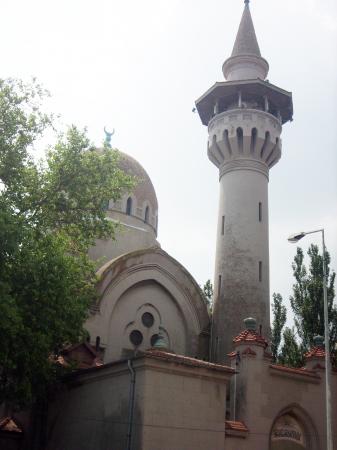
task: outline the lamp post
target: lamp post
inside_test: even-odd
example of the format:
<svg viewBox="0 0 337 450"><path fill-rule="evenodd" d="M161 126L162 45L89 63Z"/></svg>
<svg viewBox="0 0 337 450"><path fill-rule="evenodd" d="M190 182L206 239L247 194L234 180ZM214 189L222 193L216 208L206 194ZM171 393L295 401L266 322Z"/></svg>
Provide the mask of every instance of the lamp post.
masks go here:
<svg viewBox="0 0 337 450"><path fill-rule="evenodd" d="M327 294L327 281L326 258L326 251L325 244L324 229L315 230L306 232L300 232L290 236L287 240L292 243L296 243L306 235L320 232L322 235L323 257L323 283L324 305L324 326L325 348L325 368L326 390L326 421L327 443L327 450L333 450L332 426L331 413L331 394L330 371L330 362L329 339L328 305Z"/></svg>

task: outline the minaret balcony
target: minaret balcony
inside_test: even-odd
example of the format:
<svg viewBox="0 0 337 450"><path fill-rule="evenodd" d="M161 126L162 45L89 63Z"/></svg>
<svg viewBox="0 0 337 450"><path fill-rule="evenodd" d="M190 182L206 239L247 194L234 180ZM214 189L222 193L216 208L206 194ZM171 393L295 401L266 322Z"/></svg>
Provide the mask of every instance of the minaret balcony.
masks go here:
<svg viewBox="0 0 337 450"><path fill-rule="evenodd" d="M218 82L213 85L207 92L196 101L196 107L203 124L207 126L215 115L234 108L249 108L258 109L269 113L278 119L281 125L292 119L293 115L292 93L279 88L266 81L258 79L250 80Z"/></svg>
<svg viewBox="0 0 337 450"><path fill-rule="evenodd" d="M208 157L220 170L220 175L224 175L225 171L248 168L262 172L267 176L270 168L278 162L281 156L281 141L280 137L282 129L280 121L271 114L255 109L250 109L236 108L220 113L213 117L209 123Z"/></svg>

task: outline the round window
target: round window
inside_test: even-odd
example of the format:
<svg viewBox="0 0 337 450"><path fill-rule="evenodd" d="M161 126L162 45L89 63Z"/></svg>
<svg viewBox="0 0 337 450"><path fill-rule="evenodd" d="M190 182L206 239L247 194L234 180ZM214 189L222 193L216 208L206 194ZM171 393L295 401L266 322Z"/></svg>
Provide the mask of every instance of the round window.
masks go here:
<svg viewBox="0 0 337 450"><path fill-rule="evenodd" d="M143 336L141 332L137 330L133 330L130 334L129 338L131 342L134 346L138 346L142 343L143 339Z"/></svg>
<svg viewBox="0 0 337 450"><path fill-rule="evenodd" d="M149 328L153 326L154 322L154 318L152 314L148 312L145 312L142 316L142 322L145 327Z"/></svg>
<svg viewBox="0 0 337 450"><path fill-rule="evenodd" d="M154 347L156 342L158 338L158 334L154 334L151 338L151 347Z"/></svg>

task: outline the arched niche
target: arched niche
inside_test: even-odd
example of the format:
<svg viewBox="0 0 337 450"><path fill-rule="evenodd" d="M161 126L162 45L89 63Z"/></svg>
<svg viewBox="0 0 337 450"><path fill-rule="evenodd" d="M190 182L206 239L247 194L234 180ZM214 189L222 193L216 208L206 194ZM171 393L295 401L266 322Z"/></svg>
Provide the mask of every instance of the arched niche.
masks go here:
<svg viewBox="0 0 337 450"><path fill-rule="evenodd" d="M270 434L270 450L318 450L318 436L314 425L309 415L298 405L291 405L281 411L275 419L272 426Z"/></svg>
<svg viewBox="0 0 337 450"><path fill-rule="evenodd" d="M108 331L108 338L105 356L105 361L110 361L118 359L122 359L137 350L144 351L152 347L160 331L165 339L168 348L174 352L180 354L185 354L187 349L188 325L184 314L179 304L169 291L160 283L155 280L147 279L134 284L123 293L118 299L111 315Z"/></svg>
<svg viewBox="0 0 337 450"><path fill-rule="evenodd" d="M189 356L205 357L207 348L203 336L203 332L209 325L209 318L206 306L199 287L193 278L180 264L161 249L157 247L133 252L121 256L103 266L97 273L100 280L98 284L99 300L86 324L86 328L91 336L100 335L101 339L101 347L105 350L104 363L123 358L128 350L144 350L150 347L153 336L159 332L159 326L171 350ZM154 324L148 327L142 322L142 316L146 311L154 317Z"/></svg>

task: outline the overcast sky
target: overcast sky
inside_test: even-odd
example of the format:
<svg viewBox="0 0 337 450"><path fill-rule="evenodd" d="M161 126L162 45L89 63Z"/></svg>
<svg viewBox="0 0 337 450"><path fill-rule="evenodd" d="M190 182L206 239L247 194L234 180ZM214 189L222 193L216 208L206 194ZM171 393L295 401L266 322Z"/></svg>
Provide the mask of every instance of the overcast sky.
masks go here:
<svg viewBox="0 0 337 450"><path fill-rule="evenodd" d="M0 19L1 63L1 77L37 77L52 94L50 108L62 115L62 123L86 126L94 143L100 145L104 137L103 126L117 129L112 144L139 160L150 175L156 190L159 203L159 240L163 248L185 266L200 284L213 277L218 195L218 171L206 157L207 130L192 111L195 102L214 82L223 80L221 65L231 52L244 5L242 0L105 0L11 1L3 0ZM270 70L268 77L271 83L293 92L294 108L294 121L283 126L283 159L271 170L269 189L270 213L270 258L271 292L279 292L288 299L293 281L291 263L297 247L287 243L286 236L297 231L325 227L327 246L332 256L332 267L337 269L337 0L252 0L251 9L262 56L269 60ZM319 235L302 240L304 249L312 242L319 243Z"/></svg>

